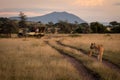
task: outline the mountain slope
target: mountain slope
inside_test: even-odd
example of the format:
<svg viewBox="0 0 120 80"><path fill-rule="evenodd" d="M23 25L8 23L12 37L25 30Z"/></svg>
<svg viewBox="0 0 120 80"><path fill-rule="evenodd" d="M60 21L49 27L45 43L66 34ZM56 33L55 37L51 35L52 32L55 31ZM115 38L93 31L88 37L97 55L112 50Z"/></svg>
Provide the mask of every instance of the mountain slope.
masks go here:
<svg viewBox="0 0 120 80"><path fill-rule="evenodd" d="M42 23L46 23L51 22L56 23L60 21L66 21L70 23L74 23L76 21L79 23L85 23L85 21L76 16L76 15L65 12L53 12L42 16L32 17L28 17L27 20L30 21L38 22L41 21ZM20 20L16 17L11 17L11 19L15 19Z"/></svg>

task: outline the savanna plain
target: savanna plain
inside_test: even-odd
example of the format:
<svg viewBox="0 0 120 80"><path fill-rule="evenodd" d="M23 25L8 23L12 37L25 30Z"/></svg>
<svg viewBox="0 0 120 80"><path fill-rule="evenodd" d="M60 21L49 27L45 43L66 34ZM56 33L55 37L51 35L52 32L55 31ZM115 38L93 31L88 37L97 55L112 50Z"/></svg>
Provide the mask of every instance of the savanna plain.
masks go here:
<svg viewBox="0 0 120 80"><path fill-rule="evenodd" d="M120 80L120 34L52 34L48 34L41 38L0 38L0 80ZM99 62L97 59L97 54L94 53L91 58L88 56L89 48L91 43L93 43L93 42L97 44L102 44L105 50L103 56L103 62Z"/></svg>

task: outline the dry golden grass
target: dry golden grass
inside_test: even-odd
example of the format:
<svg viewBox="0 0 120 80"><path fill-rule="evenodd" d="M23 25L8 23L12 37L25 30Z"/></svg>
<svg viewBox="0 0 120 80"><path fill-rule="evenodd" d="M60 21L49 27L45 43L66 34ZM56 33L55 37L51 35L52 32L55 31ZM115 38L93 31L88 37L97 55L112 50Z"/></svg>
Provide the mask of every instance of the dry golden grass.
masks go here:
<svg viewBox="0 0 120 80"><path fill-rule="evenodd" d="M40 39L29 38L25 39L0 39L0 80L80 80L80 77L77 70L73 67L70 62L69 62L61 55L57 51L53 49L45 43L43 42L50 39L51 43L51 44L55 45L54 41L56 41L60 40L62 43L67 44L73 46L77 48L81 48L87 50L89 50L89 46L91 42L94 42L98 44L103 44L103 45L105 49L104 58L105 58L120 66L120 57L119 59L120 53L120 34L80 34L80 36L77 36L73 37L74 35L71 36L62 34L63 35L46 36L44 38ZM74 56L80 60L82 60L88 68L92 68L99 73L106 73L106 70L103 71L98 68L101 67L101 64L95 62L88 57L84 57ZM77 56L79 52L76 51L76 50L68 48L64 48L67 53L72 52L76 53ZM107 80L110 75L112 77L111 74L107 73L108 75ZM105 68L102 66L102 69L108 69L106 68ZM64 47L60 47L60 46L58 47L62 49ZM114 74L112 74L114 79ZM88 61L91 60L91 62ZM88 64L85 63L88 62ZM108 80L111 80L112 78L110 79ZM64 37L59 37L62 36ZM104 78L104 74L103 75Z"/></svg>
<svg viewBox="0 0 120 80"><path fill-rule="evenodd" d="M65 39L65 36L63 40L61 40L65 43L67 43L71 45L80 47L83 46L84 48L84 46L88 48L89 48L90 44L90 43L94 42L98 44L103 44L103 45L105 49L105 50L120 51L120 34L81 34L81 36L79 37L72 37L74 38L70 37L66 37Z"/></svg>
<svg viewBox="0 0 120 80"><path fill-rule="evenodd" d="M114 80L112 79L116 80L119 80L120 79L120 75L119 72L115 71L108 67L104 65L96 60L92 58L87 56L87 55L82 54L81 52L71 48L59 45L55 43L56 42L52 40L52 41L49 42L51 45L63 52L64 52L64 54L68 55L73 57L86 67L86 68L90 70L94 73L97 73L95 74L100 76L96 79L101 80ZM88 77L87 75L86 77Z"/></svg>
<svg viewBox="0 0 120 80"><path fill-rule="evenodd" d="M68 37L61 39L61 42L68 45L73 46L77 48L81 48L87 51L89 51L89 47L91 43L95 42L97 44L102 44L105 50L103 57L104 58L110 61L114 64L120 67L120 56L119 58L120 54L120 34L81 34L81 36L79 37Z"/></svg>
<svg viewBox="0 0 120 80"><path fill-rule="evenodd" d="M40 39L35 39L29 38L27 39L0 39L0 80L80 80L80 77L77 70L72 66L70 62L69 62L61 55L55 50L48 46L44 41Z"/></svg>

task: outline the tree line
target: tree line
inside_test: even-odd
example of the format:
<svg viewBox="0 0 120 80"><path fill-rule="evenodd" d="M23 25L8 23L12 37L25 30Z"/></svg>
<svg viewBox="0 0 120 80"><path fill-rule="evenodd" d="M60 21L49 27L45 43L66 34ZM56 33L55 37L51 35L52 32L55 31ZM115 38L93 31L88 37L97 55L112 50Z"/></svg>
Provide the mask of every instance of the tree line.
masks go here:
<svg viewBox="0 0 120 80"><path fill-rule="evenodd" d="M110 24L106 26L98 22L92 22L88 24L89 23L78 23L76 20L74 23L70 23L66 21L60 21L57 23L49 22L46 24L42 23L41 21L37 22L31 22L27 21L27 17L23 14L25 13L20 12L19 16L20 20L12 20L8 18L1 17L0 20L0 34L7 34L5 35L9 36L14 33L18 34L16 33L18 33L20 28L28 28L30 32L31 31L34 31L35 27L42 27L40 26L44 27L43 26L47 28L47 29L50 28L51 28L51 32L54 33L56 28L59 28L59 33L120 33L120 23L116 21L113 21L109 23Z"/></svg>

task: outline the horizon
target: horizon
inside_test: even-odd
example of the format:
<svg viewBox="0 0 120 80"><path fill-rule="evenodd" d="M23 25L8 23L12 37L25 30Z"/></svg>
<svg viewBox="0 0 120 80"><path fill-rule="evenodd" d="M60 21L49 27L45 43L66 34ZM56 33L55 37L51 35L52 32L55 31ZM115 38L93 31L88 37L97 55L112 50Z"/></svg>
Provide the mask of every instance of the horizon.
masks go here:
<svg viewBox="0 0 120 80"><path fill-rule="evenodd" d="M75 15L88 22L96 22L94 21L103 22L107 22L116 21L120 22L120 1L118 0L109 0L111 1L105 0L83 0L85 1L79 0L70 0L72 1L66 0L67 1L61 0L57 0L59 1L53 0L37 0L35 1L31 0L33 1L16 0L18 1L14 0L9 0L11 1L5 0L1 0L0 3L1 7L0 8L0 17L11 17L18 16L20 11L21 11L28 17L40 16L48 14L54 12L67 12ZM10 4L11 3L13 4Z"/></svg>
<svg viewBox="0 0 120 80"><path fill-rule="evenodd" d="M40 16L32 16L28 17L26 14L27 18L31 18L44 16L52 13L65 13L63 12L74 15L85 21L86 23L90 24L92 22L88 22L76 15L75 14L64 11L60 12L55 11L53 12L47 13ZM93 21L94 22L98 22L105 25L109 25L109 22L105 22ZM17 16L7 17L8 18L13 18L11 17L15 18L14 17L18 18L20 13L19 11L19 14ZM112 22L111 20L110 22ZM117 22L119 22L118 20Z"/></svg>

